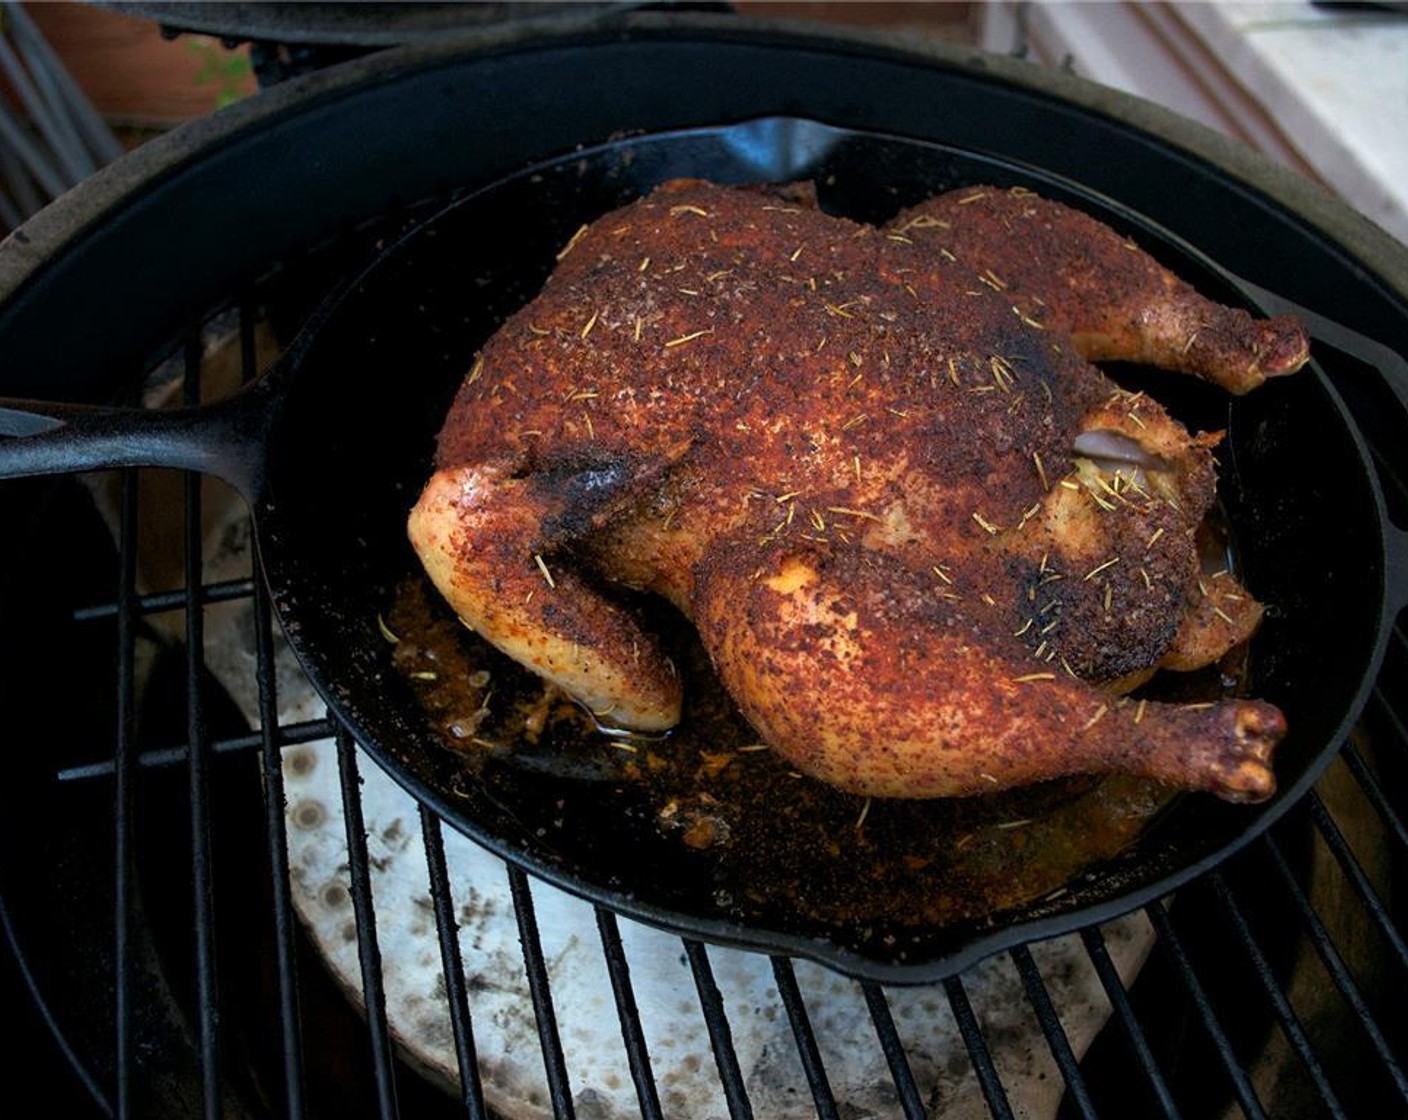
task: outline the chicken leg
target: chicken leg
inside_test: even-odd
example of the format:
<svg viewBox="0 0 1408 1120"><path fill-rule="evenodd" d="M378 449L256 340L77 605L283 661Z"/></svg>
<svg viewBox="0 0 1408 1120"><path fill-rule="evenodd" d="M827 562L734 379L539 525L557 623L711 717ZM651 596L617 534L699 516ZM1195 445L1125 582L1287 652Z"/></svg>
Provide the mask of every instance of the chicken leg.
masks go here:
<svg viewBox="0 0 1408 1120"><path fill-rule="evenodd" d="M888 228L952 256L1012 301L1030 323L1066 334L1087 361L1114 360L1138 362L1203 378L1235 394L1245 393L1272 377L1294 372L1306 361L1309 346L1302 327L1288 316L1256 321L1244 309L1224 307L1208 300L1136 246L1090 216L1027 191L979 187L946 193L901 213Z"/></svg>
<svg viewBox="0 0 1408 1120"><path fill-rule="evenodd" d="M1173 705L1116 698L1063 671L1034 667L1028 652L985 618L981 600L953 602L886 556L778 549L760 569L756 548L745 541L713 558L696 595L696 622L724 683L755 727L800 771L843 789L872 796L913 798L966 796L1065 775L1124 773L1215 793L1228 801L1263 800L1275 789L1269 759L1286 726L1280 712L1268 703L1242 700L1205 705ZM824 682L824 707L799 703L799 694L818 695L803 682Z"/></svg>
<svg viewBox="0 0 1408 1120"><path fill-rule="evenodd" d="M582 531L563 524L569 489L607 491L610 487L579 472L553 486L542 477L516 478L501 463L443 469L433 476L412 513L408 526L409 537L432 582L465 624L497 648L574 697L603 722L645 732L666 730L679 722L681 685L660 645L629 610L598 591L572 565L550 565L546 557ZM599 495L593 505L605 506Z"/></svg>

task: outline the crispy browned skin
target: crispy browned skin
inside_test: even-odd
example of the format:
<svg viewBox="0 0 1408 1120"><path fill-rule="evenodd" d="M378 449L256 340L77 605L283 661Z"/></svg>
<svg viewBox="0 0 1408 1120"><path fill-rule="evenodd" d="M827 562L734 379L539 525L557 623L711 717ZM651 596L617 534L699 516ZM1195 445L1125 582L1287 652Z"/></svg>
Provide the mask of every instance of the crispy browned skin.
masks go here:
<svg viewBox="0 0 1408 1120"><path fill-rule="evenodd" d="M1125 359L1192 374L1241 395L1272 377L1297 371L1308 357L1308 340L1299 324L1287 317L1255 321L1246 310L1213 305L1138 248L1092 217L1025 191L998 191L979 187L938 196L902 214L891 226L917 241L951 253L1050 329L1066 332L1088 360Z"/></svg>
<svg viewBox="0 0 1408 1120"><path fill-rule="evenodd" d="M1194 295L1106 230L1114 253L1089 248L1091 220L1023 193L970 189L907 212L884 230L830 217L792 196L680 181L598 221L575 238L540 296L502 326L473 364L441 432L436 470L410 520L410 537L434 582L467 624L613 723L660 731L679 719L680 686L658 642L608 592L612 582L663 594L694 620L728 690L768 742L805 772L857 793L903 797L959 796L1076 772L1139 773L1238 800L1267 797L1275 787L1268 759L1285 726L1275 707L1252 701L1194 709L1130 702L1115 693L1158 666L1206 665L1252 632L1261 610L1228 575L1200 583L1194 534L1214 497L1213 436L1192 437L1149 397L1121 392L1076 351L1156 360L1244 390L1251 369L1268 372L1263 328L1216 330L1217 347L1152 340L1144 325L1237 318ZM1012 291L1025 232L1013 222L1040 222L1054 254L1063 230L1076 242L1049 278L1060 297L1023 272L1020 299ZM1086 291L1119 290L1131 316L1077 294L1081 269ZM952 242L954 214L988 227L985 235Z"/></svg>

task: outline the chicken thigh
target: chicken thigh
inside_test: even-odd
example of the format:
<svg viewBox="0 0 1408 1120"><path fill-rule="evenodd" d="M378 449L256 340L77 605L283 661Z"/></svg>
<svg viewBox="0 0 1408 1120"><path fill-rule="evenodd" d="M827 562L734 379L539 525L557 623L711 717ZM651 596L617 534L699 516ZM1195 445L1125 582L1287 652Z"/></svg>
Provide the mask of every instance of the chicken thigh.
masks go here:
<svg viewBox="0 0 1408 1120"><path fill-rule="evenodd" d="M1191 435L1149 396L1122 391L1089 361L1127 358L1203 377L1237 394L1302 365L1308 350L1300 326L1211 304L1101 223L1025 191L975 187L932 199L879 228L823 214L803 189L730 188L681 179L587 226L565 248L541 295L505 322L475 358L440 433L434 472L409 519L410 539L433 583L468 627L618 728L663 733L680 719L681 686L667 652L613 586L660 594L693 621L727 691L766 742L803 772L857 794L919 798L969 795L1074 773L1131 773L1237 800L1265 799L1275 788L1269 759L1286 726L1277 708L1256 700L1169 706L1124 695L1159 667L1186 669L1214 662L1255 630L1261 609L1229 573L1203 573L1195 535L1215 497L1214 434Z"/></svg>

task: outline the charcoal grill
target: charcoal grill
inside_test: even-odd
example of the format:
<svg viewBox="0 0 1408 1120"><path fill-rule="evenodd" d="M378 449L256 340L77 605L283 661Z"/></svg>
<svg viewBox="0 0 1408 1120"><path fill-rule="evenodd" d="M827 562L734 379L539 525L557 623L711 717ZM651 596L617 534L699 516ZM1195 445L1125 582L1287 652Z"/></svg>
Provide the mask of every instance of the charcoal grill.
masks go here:
<svg viewBox="0 0 1408 1120"><path fill-rule="evenodd" d="M878 129L1006 154L1115 197L1194 244L1216 244L1221 264L1322 314L1327 370L1365 433L1393 517L1404 519L1401 353L1408 352L1408 269L1401 250L1311 189L1150 108L999 60L706 17L637 14L576 25L518 28L370 57L299 81L149 148L38 219L6 251L0 330L4 393L88 401L122 399L163 378L194 398L210 338L232 339L239 373L254 375L261 324L295 325L371 253L458 193L503 171L619 134L800 113L844 127ZM149 1115L484 1114L483 1077L476 1061L474 967L455 940L443 831L432 810L420 809L433 922L447 962L444 996L462 1085L446 1094L405 1063L393 1040L371 886L374 860L358 818L365 761L334 719L281 719L275 641L261 584L249 576L213 579L201 564L201 519L212 498L193 477L178 481L186 560L171 586L139 591L141 475L126 471L107 486L109 525L95 512L91 480L6 485L0 493L16 545L7 558L3 655L13 771L4 793L4 919L37 1014L53 1027L65 1054L62 1084L90 1089L99 1111ZM1408 1102L1402 1002L1386 998L1408 969L1398 896L1402 889L1404 632L1395 628L1362 723L1315 789L1242 853L1144 910L1154 949L1133 984L1114 968L1102 925L1079 931L1081 951L1107 1002L1109 1024L1078 1056L1037 944L1007 953L1039 1045L1073 1115L1375 1115ZM331 739L346 805L352 924L365 1019L311 957L290 897L280 749ZM791 1025L793 1087L822 1117L855 1114L827 1071L827 1009L807 1000L806 967L785 956L769 957L770 1006L745 1008L724 999L716 975L719 951L687 937L678 942L717 1075L720 1115L767 1115L733 1045L744 1016L771 1013ZM593 1115L553 1007L564 982L545 952L528 875L505 868L543 1067L540 1105L556 1115ZM669 1115L668 1064L646 1038L619 916L596 910L599 961L609 977L624 1059L641 1115ZM857 983L893 1115L921 1116L946 1104L922 1074L926 1037L896 1023L896 992L871 981ZM933 1016L953 1018L967 1076L992 1116L1014 1114L994 1024L963 971L933 987ZM254 603L251 666L263 730L253 731L214 678L204 646L207 614L239 601ZM137 664L145 633L176 616L184 641L151 665Z"/></svg>

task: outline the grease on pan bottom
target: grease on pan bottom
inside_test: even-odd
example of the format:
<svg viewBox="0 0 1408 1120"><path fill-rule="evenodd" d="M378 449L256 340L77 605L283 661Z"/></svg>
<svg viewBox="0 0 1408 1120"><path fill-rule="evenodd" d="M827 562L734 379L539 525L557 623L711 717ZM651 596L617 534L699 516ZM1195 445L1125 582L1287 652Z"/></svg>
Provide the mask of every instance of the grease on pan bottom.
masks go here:
<svg viewBox="0 0 1408 1120"><path fill-rule="evenodd" d="M720 688L691 628L660 607L685 684L686 709L680 726L664 738L616 738L599 732L588 714L466 630L418 575L403 580L385 617L395 664L415 690L448 749L458 752L474 781L522 783L524 769L540 774L565 794L562 814L573 812L573 798L589 803L593 811L628 816L646 844L674 843L700 853L720 916L747 924L801 917L810 925L859 932L863 942L872 927L900 958L905 932L982 921L1062 892L1081 872L1126 850L1179 795L1154 782L1122 777L1065 779L981 797L931 801L874 800L844 793L801 775L763 745ZM1159 687L1179 689L1179 699L1202 699L1235 685L1239 674L1221 670L1185 675L1162 674Z"/></svg>

